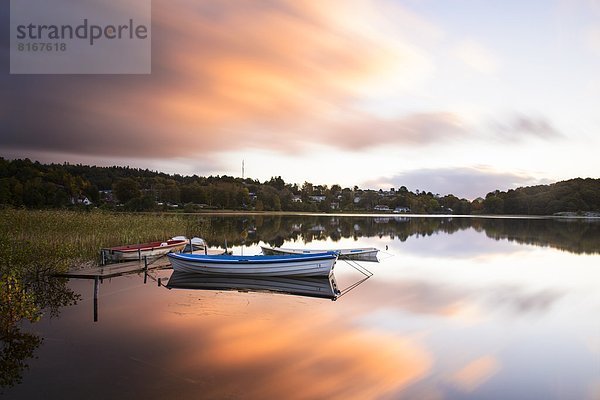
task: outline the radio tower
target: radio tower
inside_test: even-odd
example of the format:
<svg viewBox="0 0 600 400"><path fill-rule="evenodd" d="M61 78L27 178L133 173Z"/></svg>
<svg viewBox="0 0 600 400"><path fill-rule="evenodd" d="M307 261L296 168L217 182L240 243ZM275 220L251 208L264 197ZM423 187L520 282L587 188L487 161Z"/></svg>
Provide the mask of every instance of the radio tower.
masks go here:
<svg viewBox="0 0 600 400"><path fill-rule="evenodd" d="M242 160L242 179L244 179L244 160Z"/></svg>

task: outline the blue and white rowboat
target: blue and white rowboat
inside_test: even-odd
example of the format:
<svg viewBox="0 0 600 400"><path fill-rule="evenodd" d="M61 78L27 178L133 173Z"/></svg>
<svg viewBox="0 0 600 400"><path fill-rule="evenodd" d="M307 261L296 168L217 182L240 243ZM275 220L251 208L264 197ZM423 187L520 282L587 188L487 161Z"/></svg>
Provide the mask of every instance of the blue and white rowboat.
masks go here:
<svg viewBox="0 0 600 400"><path fill-rule="evenodd" d="M379 250L376 248L359 248L319 250L317 249L301 249L285 248L261 246L263 254L268 255L282 255L305 254L313 254L322 253L330 251L335 251L339 253L339 259L346 259L358 261L367 261L376 262L378 261L377 254Z"/></svg>
<svg viewBox="0 0 600 400"><path fill-rule="evenodd" d="M173 253L169 253L168 256L173 267L174 271L219 275L271 276L329 276L332 272L339 253L335 252L326 252L317 254L271 255L246 256L224 255L208 255Z"/></svg>

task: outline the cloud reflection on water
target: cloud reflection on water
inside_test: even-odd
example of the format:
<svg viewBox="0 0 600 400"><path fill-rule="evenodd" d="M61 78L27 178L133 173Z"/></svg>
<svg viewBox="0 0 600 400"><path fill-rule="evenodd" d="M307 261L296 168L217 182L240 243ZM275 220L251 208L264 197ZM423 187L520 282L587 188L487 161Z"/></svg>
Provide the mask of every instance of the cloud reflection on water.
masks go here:
<svg viewBox="0 0 600 400"><path fill-rule="evenodd" d="M501 366L498 360L492 356L487 355L476 359L470 362L466 365L450 375L449 380L450 382L461 390L467 392L471 392L494 375L500 370Z"/></svg>
<svg viewBox="0 0 600 400"><path fill-rule="evenodd" d="M354 398L358 399L373 398L398 391L425 375L433 362L431 355L415 338L382 331L376 328L370 330L353 324L353 317L340 316L333 304L308 304L304 307L294 306L291 313L289 307L295 299L277 295L273 297L248 293L248 315L244 318L222 318L218 316L211 318L186 317L172 312L164 317L164 326L176 327L172 334L185 342L182 332L202 332L202 350L190 353L188 348L172 355L170 368L195 380L206 375L205 367L210 364L210 375L220 383L212 386L202 393L211 398L235 395L243 388L243 396L247 398ZM222 305L223 296L204 298L206 304L214 300ZM231 373L237 374L234 381L227 379ZM257 313L266 317L256 318ZM175 308L188 306L181 304ZM201 307L211 307L210 303Z"/></svg>
<svg viewBox="0 0 600 400"><path fill-rule="evenodd" d="M417 222L411 228L367 223L361 226L369 235L358 237L361 246L389 247L390 258L366 265L375 275L336 301L266 293L201 290L167 290L152 284L143 286L141 277L123 277L103 282L100 289L100 321L92 324L92 304L89 298L78 306L65 309L60 321L42 321L35 326L46 339L24 383L10 393L16 398L30 398L41 392L59 399L67 386L70 393L88 393L90 382L97 388L98 398L114 398L132 393L141 398L315 398L386 399L409 398L593 398L598 386L598 290L598 256L557 250L566 247L554 233L558 228L555 223L519 222L519 228L501 223L481 230L470 228L471 222ZM359 273L340 261L335 269L337 283L353 282ZM351 236L334 242L323 235L308 245L316 247L357 245ZM271 227L266 219L255 235L273 236L286 231L285 223ZM84 295L92 295L93 284L71 281ZM290 244L300 245L303 238L280 235ZM339 218L336 226L354 226L355 220ZM518 237L526 242L496 240L494 231L502 237ZM588 226L568 225L586 230L587 239L594 239ZM111 378L111 385L98 385L99 379ZM229 227L232 236L240 233L239 226ZM330 217L317 222L328 228ZM171 271L155 272L166 279ZM314 221L306 217L304 230ZM47 372L51 370L60 371L59 377ZM257 247L253 241L246 250ZM370 233L382 231L381 237Z"/></svg>

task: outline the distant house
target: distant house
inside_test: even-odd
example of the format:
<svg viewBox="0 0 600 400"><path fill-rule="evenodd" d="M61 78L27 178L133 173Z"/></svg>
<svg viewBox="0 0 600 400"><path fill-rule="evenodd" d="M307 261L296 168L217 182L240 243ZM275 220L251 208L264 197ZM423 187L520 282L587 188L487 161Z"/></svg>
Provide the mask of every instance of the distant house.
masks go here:
<svg viewBox="0 0 600 400"><path fill-rule="evenodd" d="M393 212L396 213L410 213L410 208L408 207L396 207Z"/></svg>
<svg viewBox="0 0 600 400"><path fill-rule="evenodd" d="M71 204L82 204L86 206L88 206L92 205L92 202L85 196L80 196L76 198L74 197L71 198Z"/></svg>
<svg viewBox="0 0 600 400"><path fill-rule="evenodd" d="M333 210L341 209L340 208L340 203L338 202L333 202L330 204L330 208Z"/></svg>
<svg viewBox="0 0 600 400"><path fill-rule="evenodd" d="M378 192L378 195L381 197L392 197L396 195L395 191L393 188L389 191L383 191L381 188Z"/></svg>
<svg viewBox="0 0 600 400"><path fill-rule="evenodd" d="M361 200L361 197L359 196L354 197L354 201L353 199L354 204L358 204Z"/></svg>
<svg viewBox="0 0 600 400"><path fill-rule="evenodd" d="M291 199L291 201L295 203L299 203L302 202L301 196L297 195L293 195Z"/></svg>
<svg viewBox="0 0 600 400"><path fill-rule="evenodd" d="M313 195L308 197L314 201L319 203L325 200L326 198L326 196L322 195Z"/></svg>
<svg viewBox="0 0 600 400"><path fill-rule="evenodd" d="M374 208L375 211L387 212L391 211L390 210L389 206L385 205L376 205Z"/></svg>
<svg viewBox="0 0 600 400"><path fill-rule="evenodd" d="M101 190L99 191L100 197L100 199L106 202L110 203L114 201L113 192L112 190Z"/></svg>

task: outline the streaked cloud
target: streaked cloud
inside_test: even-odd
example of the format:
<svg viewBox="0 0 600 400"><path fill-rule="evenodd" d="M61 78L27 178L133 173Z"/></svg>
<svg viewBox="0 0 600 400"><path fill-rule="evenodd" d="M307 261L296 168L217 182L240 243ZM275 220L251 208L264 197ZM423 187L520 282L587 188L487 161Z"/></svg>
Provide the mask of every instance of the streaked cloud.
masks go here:
<svg viewBox="0 0 600 400"><path fill-rule="evenodd" d="M199 2L188 0L169 1L161 1L153 3L153 72L151 76L106 77L25 77L5 76L1 78L11 101L2 122L9 129L0 139L1 148L122 157L187 157L243 147L289 151L311 143L335 145L337 125L356 113L353 103L362 96L377 96L381 93L399 92L426 78L433 68L426 52L402 38L402 29L394 26L403 20L412 34L421 29L430 37L433 30L416 16L387 4L385 11L396 10L393 21L374 3L358 1L336 1L323 4L310 1L297 2L289 0L272 1L260 6L251 2ZM401 135L414 142L416 136L411 129L416 123L427 130L430 123L409 118L389 123L400 127L394 133L381 129L381 140L402 141Z"/></svg>
<svg viewBox="0 0 600 400"><path fill-rule="evenodd" d="M561 132L557 130L549 120L544 117L538 117L521 114L517 114L502 122L498 121L492 122L492 128L500 140L513 141L519 141L529 137L548 140L558 139L564 136Z"/></svg>
<svg viewBox="0 0 600 400"><path fill-rule="evenodd" d="M585 44L589 50L593 52L597 55L600 55L600 26L595 26L587 28L583 32L583 39Z"/></svg>
<svg viewBox="0 0 600 400"><path fill-rule="evenodd" d="M457 196L472 199L498 189L502 190L535 184L547 183L531 176L524 174L496 171L488 167L460 167L454 168L420 169L404 172L392 177L376 179L365 183L365 187L387 188L405 186L410 190L424 190L443 195L451 193Z"/></svg>
<svg viewBox="0 0 600 400"><path fill-rule="evenodd" d="M598 40L595 7L588 1L568 2L559 20L563 34L559 52L550 39L557 29L545 5L470 8L460 3L450 7L443 2L397 2L385 0L333 0L325 3L312 0L273 0L261 3L232 1L157 0L153 2L152 47L153 64L151 76L24 76L0 74L0 157L26 157L57 162L82 160L94 164L112 162L184 173L235 173L241 159L255 159L256 178L264 179L280 173L285 179L336 182L351 186L367 179L387 186L391 176L404 169L443 168L455 165L493 165L496 170L565 179L589 173L599 123L592 105L598 92L594 53ZM502 22L518 10L527 23L507 32ZM0 62L8 65L8 29L0 32ZM564 152L567 145L574 161L563 167L552 162ZM536 146L538 157L511 159L532 144ZM9 26L9 3L0 4L0 24ZM335 158L337 164L324 174L322 164ZM492 177L501 189L509 181ZM425 181L414 187L431 190Z"/></svg>
<svg viewBox="0 0 600 400"><path fill-rule="evenodd" d="M466 66L477 72L485 74L493 74L497 72L500 64L499 59L492 51L476 40L472 39L467 39L458 43L452 50L453 55Z"/></svg>
<svg viewBox="0 0 600 400"><path fill-rule="evenodd" d="M329 135L329 143L340 148L350 150L361 150L365 148L392 144L413 146L434 144L462 137L468 136L469 132L465 129L462 120L458 115L448 112L440 112L438 113L416 113L392 119L385 119L368 116L361 118L350 118Z"/></svg>
<svg viewBox="0 0 600 400"><path fill-rule="evenodd" d="M471 361L450 376L449 381L464 392L472 392L488 380L500 370L501 365L495 357L488 355L489 356L484 356Z"/></svg>

